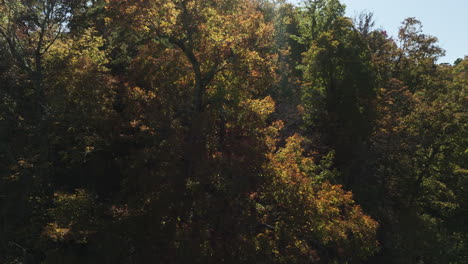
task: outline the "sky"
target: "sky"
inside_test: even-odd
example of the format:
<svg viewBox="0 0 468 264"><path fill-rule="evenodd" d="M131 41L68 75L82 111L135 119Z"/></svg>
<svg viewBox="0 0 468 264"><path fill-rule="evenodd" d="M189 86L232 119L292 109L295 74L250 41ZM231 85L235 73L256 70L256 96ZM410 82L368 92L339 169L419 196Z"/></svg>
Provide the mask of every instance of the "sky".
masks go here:
<svg viewBox="0 0 468 264"><path fill-rule="evenodd" d="M361 11L369 11L374 13L374 17L377 27L384 29L395 38L402 21L408 17L415 17L422 22L424 33L435 36L439 39L439 45L446 50L446 56L440 59L438 63L452 63L458 58L462 58L468 54L468 0L370 0L341 0L347 7L346 15L352 18L356 17ZM293 3L297 3L301 0L289 0Z"/></svg>

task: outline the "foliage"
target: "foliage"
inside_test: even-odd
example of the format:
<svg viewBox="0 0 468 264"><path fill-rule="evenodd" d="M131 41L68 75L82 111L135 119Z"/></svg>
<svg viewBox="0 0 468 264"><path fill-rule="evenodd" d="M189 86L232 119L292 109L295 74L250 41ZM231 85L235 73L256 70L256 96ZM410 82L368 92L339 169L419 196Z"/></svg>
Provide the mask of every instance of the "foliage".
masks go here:
<svg viewBox="0 0 468 264"><path fill-rule="evenodd" d="M437 65L437 59L444 54L435 37L423 34L421 23L413 17L405 20L396 40L381 29L375 29L372 14L363 14L356 22L344 16L346 7L337 0L306 0L297 6L282 0L156 0L32 1L10 0L0 2L0 263L466 263L468 258L467 213L467 139L466 90L468 79L468 61L459 59L454 65Z"/></svg>

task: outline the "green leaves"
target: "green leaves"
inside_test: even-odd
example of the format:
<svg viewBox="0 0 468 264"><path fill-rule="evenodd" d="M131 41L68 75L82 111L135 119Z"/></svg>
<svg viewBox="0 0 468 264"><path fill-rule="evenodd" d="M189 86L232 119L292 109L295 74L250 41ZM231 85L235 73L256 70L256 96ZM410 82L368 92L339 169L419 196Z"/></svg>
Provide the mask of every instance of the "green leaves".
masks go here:
<svg viewBox="0 0 468 264"><path fill-rule="evenodd" d="M465 263L467 239L466 220L467 194L465 89L467 80L467 61L458 61L456 66L434 64L442 52L435 39L422 33L420 22L411 18L404 21L399 40L395 41L383 30L374 29L371 15L362 16L358 23L344 17L344 6L337 0L306 0L300 7L283 1L253 0L183 0L11 1L0 2L0 263L328 263Z"/></svg>

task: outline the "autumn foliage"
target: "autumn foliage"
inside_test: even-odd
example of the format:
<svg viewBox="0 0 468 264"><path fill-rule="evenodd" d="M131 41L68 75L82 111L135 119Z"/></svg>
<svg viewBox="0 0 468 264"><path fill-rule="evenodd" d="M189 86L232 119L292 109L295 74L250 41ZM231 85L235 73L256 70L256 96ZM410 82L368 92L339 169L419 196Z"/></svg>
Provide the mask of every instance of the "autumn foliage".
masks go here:
<svg viewBox="0 0 468 264"><path fill-rule="evenodd" d="M404 21L397 41L387 36L384 30L372 28L372 15L362 15L359 22L344 17L345 7L337 0L305 1L300 7L281 1L239 0L164 0L28 1L11 0L0 2L0 263L424 263L463 263L467 256L466 200L466 104L467 64L464 60L453 66L436 64L442 53L434 38L421 33L420 22L413 18Z"/></svg>

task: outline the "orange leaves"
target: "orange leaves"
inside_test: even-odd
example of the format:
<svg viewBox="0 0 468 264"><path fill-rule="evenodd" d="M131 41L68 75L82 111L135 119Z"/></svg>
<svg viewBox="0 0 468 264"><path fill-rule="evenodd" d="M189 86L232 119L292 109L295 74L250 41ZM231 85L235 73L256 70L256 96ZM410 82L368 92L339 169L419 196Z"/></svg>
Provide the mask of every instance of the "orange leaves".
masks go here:
<svg viewBox="0 0 468 264"><path fill-rule="evenodd" d="M310 170L306 166L313 166L312 158L302 156L303 152L301 145L302 139L299 135L296 134L286 140L286 146L282 148L275 153L268 154L271 164L271 169L279 176L278 180L284 184L294 184L300 182L307 182L311 179L304 172Z"/></svg>
<svg viewBox="0 0 468 264"><path fill-rule="evenodd" d="M145 91L139 87L134 87L130 89L130 95L134 100L143 101L149 101L155 98L156 98L156 96L154 92L150 91Z"/></svg>
<svg viewBox="0 0 468 264"><path fill-rule="evenodd" d="M265 145L266 145L268 149L267 156L270 155L276 150L278 141L279 141L279 137L280 129L281 131L284 127L284 122L280 120L278 120L273 122L270 126L266 127L263 131L263 133L265 137Z"/></svg>
<svg viewBox="0 0 468 264"><path fill-rule="evenodd" d="M290 257L297 262L301 259L307 259L311 257L318 259L326 256L317 256L319 248L324 247L332 249L336 254L349 256L357 259L371 255L377 250L377 244L375 238L377 223L362 212L361 208L353 201L351 192L346 191L339 185L334 185L326 181L321 183L317 174L318 166L311 157L304 156L301 144L303 139L297 134L286 140L286 145L278 150L271 148L271 152L267 155L269 160L268 167L271 172L271 183L263 190L262 194L256 194L257 200L265 207L273 208L268 211L259 211L262 219L269 223L275 223L276 228L275 232L282 236L263 236L262 239L270 239L270 244L277 247L279 243L286 244L286 250L276 248L283 257Z"/></svg>
<svg viewBox="0 0 468 264"><path fill-rule="evenodd" d="M245 99L261 94L270 86L275 78L275 55L267 54L266 48L272 45L273 26L264 20L263 15L254 2L246 0L222 1L211 0L207 1L169 1L163 0L141 1L117 1L113 0L109 2L109 18L124 35L131 33L132 37L152 39L139 46L140 55L132 62L135 72L145 71L149 74L139 77L139 82L144 78L146 85L158 89L162 86L170 87L171 90L179 90L191 97L195 86L202 84L200 89L202 98L195 101L212 101L232 100L237 103Z"/></svg>
<svg viewBox="0 0 468 264"><path fill-rule="evenodd" d="M124 27L128 27L140 33L157 31L160 34L165 34L169 35L174 32L174 28L177 24L178 17L181 11L177 9L174 1L159 0L143 1L130 1L108 0L108 4L106 6L107 12L109 16L105 18L106 24L116 23Z"/></svg>

